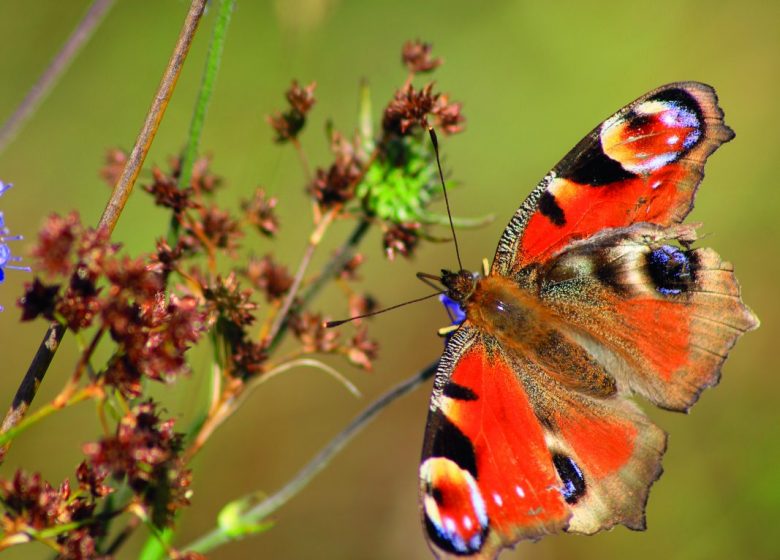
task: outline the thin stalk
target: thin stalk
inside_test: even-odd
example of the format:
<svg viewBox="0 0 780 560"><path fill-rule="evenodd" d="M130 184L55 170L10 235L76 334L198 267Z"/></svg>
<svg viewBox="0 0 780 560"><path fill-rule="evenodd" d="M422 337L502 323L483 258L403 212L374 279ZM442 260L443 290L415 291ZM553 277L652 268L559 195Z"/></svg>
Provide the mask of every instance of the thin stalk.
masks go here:
<svg viewBox="0 0 780 560"><path fill-rule="evenodd" d="M127 201L161 122L188 53L204 10L207 0L193 0L191 4L177 42L132 151L100 219L98 226L112 232ZM0 428L0 434L7 433L22 420L31 404L66 331L66 327L58 323L51 323L20 385ZM0 464L4 459L8 448L7 444L0 444Z"/></svg>
<svg viewBox="0 0 780 560"><path fill-rule="evenodd" d="M59 79L75 58L83 46L91 37L114 3L114 0L94 0L84 16L55 56L14 112L0 128L0 153L2 153L13 140L26 122L34 113L48 94L52 91Z"/></svg>
<svg viewBox="0 0 780 560"><path fill-rule="evenodd" d="M327 229L340 210L340 206L336 206L325 213L310 237L292 284L280 309L276 315L266 339L268 341L270 349L283 327L287 323L289 312L301 286L306 271L310 263L316 249L319 245Z"/></svg>
<svg viewBox="0 0 780 560"><path fill-rule="evenodd" d="M240 522L247 525L255 524L264 520L298 493L321 471L327 466L334 456L346 446L348 442L385 408L394 401L412 391L434 374L438 366L438 362L434 362L413 376L398 385L380 397L369 406L336 436L305 466L286 484L277 492L241 515ZM227 533L225 529L218 527L188 545L183 550L206 553L223 544L237 538ZM250 494L235 501L249 500Z"/></svg>
<svg viewBox="0 0 780 560"><path fill-rule="evenodd" d="M223 0L220 5L213 31L206 59L206 63L190 126L188 140L183 154L179 182L179 188L187 188L190 184L194 165L199 149L199 144L209 104L212 97L224 47L227 30L237 0Z"/></svg>
<svg viewBox="0 0 780 560"><path fill-rule="evenodd" d="M370 221L361 219L347 239L328 262L319 276L300 293L301 307L305 307L322 289L329 281L336 277L346 264L353 257L357 247L370 229ZM288 327L288 317L284 317L279 326L274 337L268 337L269 342L268 351L272 351L281 341ZM276 317L282 317L279 313Z"/></svg>

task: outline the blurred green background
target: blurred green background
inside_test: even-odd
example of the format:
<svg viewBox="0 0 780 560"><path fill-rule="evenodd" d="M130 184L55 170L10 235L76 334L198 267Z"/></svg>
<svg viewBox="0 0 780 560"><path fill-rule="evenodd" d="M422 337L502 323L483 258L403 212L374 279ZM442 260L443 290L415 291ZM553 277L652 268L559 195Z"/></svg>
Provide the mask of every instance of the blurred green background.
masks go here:
<svg viewBox="0 0 780 560"><path fill-rule="evenodd" d="M685 559L780 558L776 528L780 510L780 380L777 369L779 252L780 64L780 3L763 1L538 2L282 0L238 1L202 143L229 187L218 194L229 206L260 184L279 197L283 231L272 251L291 267L298 263L309 227L302 171L292 148L275 146L263 116L283 106L283 93L292 78L318 82L317 103L302 142L313 163L327 164L328 151L322 124L328 118L347 133L355 127L359 79L366 78L371 86L376 116L406 75L398 60L402 42L418 37L431 42L446 64L434 75L440 87L464 103L467 132L442 141L448 169L463 186L450 195L456 215L496 214L493 225L460 234L464 262L475 269L483 256L491 257L499 235L510 215L543 174L598 121L649 89L674 80L699 80L715 85L736 139L713 156L691 220L704 222L706 242L735 264L746 301L762 319L762 328L742 339L726 364L721 386L706 393L689 416L650 410L650 415L671 434L664 475L650 493L647 533L634 533L622 528L592 537L563 535L521 545L501 558L554 559L620 558ZM11 230L27 237L15 250L28 249L45 215L77 209L89 224L96 222L110 192L97 175L107 147L131 147L189 5L183 0L120 0L15 143L0 158L0 178L16 185L0 202ZM438 304L430 302L385 315L371 324L384 352L369 375L334 361L366 394L359 402L321 373L295 370L267 384L219 431L195 462L194 503L182 518L180 545L212 527L221 504L252 490L275 491L375 396L436 358L442 346L434 331L446 322ZM418 518L416 476L430 385L391 406L301 494L278 512L275 527L266 534L213 551L212 558L429 559ZM90 4L85 0L0 0L0 121L11 113ZM16 442L0 474L8 478L17 467L40 470L54 483L71 474L80 458L80 445L99 435L92 408L84 403L37 425ZM454 256L447 247L427 245L412 262L386 262L376 232L365 243L364 285L386 305L426 293L413 274L453 266ZM0 317L0 406L6 407L44 331L42 323L20 325L13 303L29 275L14 272L0 290L6 310ZM162 164L182 147L216 9L207 14L148 162ZM165 215L136 191L114 235L134 253L146 251L165 228ZM196 354L194 377L175 387L155 390L172 415L187 419L197 404L198 380L208 362ZM69 334L35 402L50 400L68 377L76 354ZM35 545L3 553L8 558L49 558L49 551ZM318 303L333 314L344 315L343 299L334 290ZM349 229L339 225L319 254L315 269ZM123 557L133 558L143 542L139 537L128 546Z"/></svg>

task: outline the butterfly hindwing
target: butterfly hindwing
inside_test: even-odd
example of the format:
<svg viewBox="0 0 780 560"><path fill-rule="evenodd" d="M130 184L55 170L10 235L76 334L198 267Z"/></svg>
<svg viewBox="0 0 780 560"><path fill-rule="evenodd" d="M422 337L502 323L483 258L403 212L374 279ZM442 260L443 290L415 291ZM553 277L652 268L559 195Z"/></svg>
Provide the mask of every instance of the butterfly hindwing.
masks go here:
<svg viewBox="0 0 780 560"><path fill-rule="evenodd" d="M702 178L705 161L718 146L732 138L734 134L724 123L714 90L709 86L692 81L666 85L650 92L623 108L592 131L545 177L516 212L501 238L493 264L493 273L509 275L534 262L543 262L570 242L587 237L605 228L627 226L641 221L665 226L681 222L692 208L695 191Z"/></svg>
<svg viewBox="0 0 780 560"><path fill-rule="evenodd" d="M682 225L665 228L648 224L636 224L630 227L604 231L586 240L574 243L544 265L527 267L522 282L531 281L541 300L569 326L569 331L616 380L624 392L636 392L667 409L687 410L696 400L703 389L717 383L720 369L728 352L740 335L758 325L756 317L741 301L739 288L730 264L722 261L715 251L705 248L688 248L695 239L695 227Z"/></svg>

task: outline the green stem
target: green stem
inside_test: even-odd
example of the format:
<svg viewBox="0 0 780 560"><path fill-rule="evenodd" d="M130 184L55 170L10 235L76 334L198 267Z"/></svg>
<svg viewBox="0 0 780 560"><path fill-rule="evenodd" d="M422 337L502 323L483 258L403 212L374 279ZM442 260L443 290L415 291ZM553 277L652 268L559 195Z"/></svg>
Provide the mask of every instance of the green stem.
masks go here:
<svg viewBox="0 0 780 560"><path fill-rule="evenodd" d="M437 368L439 362L434 362L413 376L399 384L376 400L359 415L343 430L335 437L306 465L289 482L273 495L243 513L238 521L241 525L250 526L264 520L298 493L321 471L326 467L334 456L346 446L348 442L393 401L409 393L433 375ZM201 553L205 553L225 543L238 538L233 534L229 534L229 528L217 527L183 549ZM256 493L237 499L238 502L249 503Z"/></svg>
<svg viewBox="0 0 780 560"><path fill-rule="evenodd" d="M207 111L214 89L224 47L226 34L235 5L237 0L222 0L214 27L208 52L202 80L190 126L187 144L183 154L179 182L179 188L186 188L190 183L194 165L198 153L199 143L205 121Z"/></svg>

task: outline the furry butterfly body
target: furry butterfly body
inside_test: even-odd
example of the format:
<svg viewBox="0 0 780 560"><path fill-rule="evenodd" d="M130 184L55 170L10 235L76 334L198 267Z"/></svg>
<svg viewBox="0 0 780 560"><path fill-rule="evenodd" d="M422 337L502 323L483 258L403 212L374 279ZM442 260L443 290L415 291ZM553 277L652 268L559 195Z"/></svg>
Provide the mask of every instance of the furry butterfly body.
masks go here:
<svg viewBox="0 0 780 560"><path fill-rule="evenodd" d="M717 383L724 358L739 336L759 323L743 302L731 266L710 249L694 247L695 227L681 223L689 212L709 154L734 136L725 124L712 87L690 81L662 86L628 105L593 130L539 184L514 215L501 238L491 269L484 276L465 271L443 273L441 281L467 317L448 342L435 378L419 475L423 524L431 547L438 557L493 559L503 547L558 531L592 533L620 524L642 530L649 487L659 477L667 436L647 418L630 397L637 394L666 409L686 411L704 389Z"/></svg>

